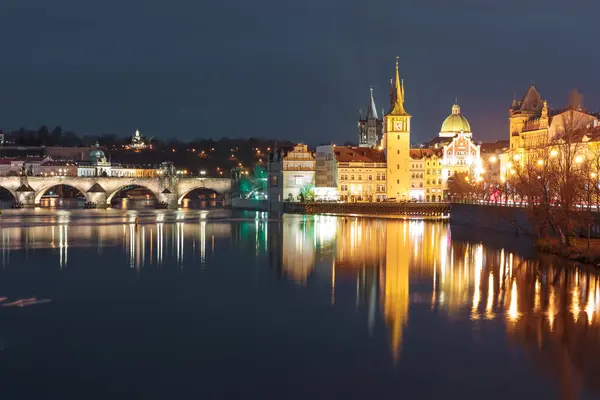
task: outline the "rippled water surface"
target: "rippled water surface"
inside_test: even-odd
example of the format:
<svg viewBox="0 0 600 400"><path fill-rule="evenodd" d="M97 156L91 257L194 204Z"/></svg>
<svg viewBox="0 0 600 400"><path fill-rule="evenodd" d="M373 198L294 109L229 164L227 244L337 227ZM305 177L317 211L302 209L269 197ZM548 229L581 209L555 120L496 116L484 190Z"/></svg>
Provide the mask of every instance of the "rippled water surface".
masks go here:
<svg viewBox="0 0 600 400"><path fill-rule="evenodd" d="M535 256L523 238L462 230L442 223L291 215L277 216L251 212L235 213L223 210L36 210L6 210L1 217L0 284L0 385L2 398L73 398L86 399L179 398L286 399L290 398L433 399L443 398L472 399L585 399L600 398L600 319L600 283L596 271L565 265Z"/></svg>

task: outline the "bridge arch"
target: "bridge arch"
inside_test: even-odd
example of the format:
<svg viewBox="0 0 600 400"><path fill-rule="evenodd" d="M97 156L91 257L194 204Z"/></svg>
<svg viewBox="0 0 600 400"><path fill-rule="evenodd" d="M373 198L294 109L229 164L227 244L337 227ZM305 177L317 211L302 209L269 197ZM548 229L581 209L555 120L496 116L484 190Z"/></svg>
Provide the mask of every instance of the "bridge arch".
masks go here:
<svg viewBox="0 0 600 400"><path fill-rule="evenodd" d="M226 201L226 194L223 193L219 191L209 187L199 185L199 186L188 188L183 193L179 195L177 201L177 205L181 206L183 202L183 199L189 194L195 191L199 190L204 191L208 193L214 193L219 199L220 200L224 202Z"/></svg>
<svg viewBox="0 0 600 400"><path fill-rule="evenodd" d="M106 203L107 205L111 205L113 198L119 193L124 191L133 189L138 188L146 189L154 196L157 201L159 200L159 194L147 186L140 184L132 183L128 183L122 185L115 189L108 195L107 194Z"/></svg>
<svg viewBox="0 0 600 400"><path fill-rule="evenodd" d="M77 184L73 184L72 182L66 183L61 182L57 183L55 182L49 185L45 185L37 190L36 190L35 194L34 203L36 206L39 205L44 194L49 190L55 187L62 186L68 186L73 188L80 192L87 201L88 199L87 191Z"/></svg>
<svg viewBox="0 0 600 400"><path fill-rule="evenodd" d="M1 186L0 184L0 192L5 191L11 195L13 199L13 200L17 200L17 194L11 189L5 186Z"/></svg>

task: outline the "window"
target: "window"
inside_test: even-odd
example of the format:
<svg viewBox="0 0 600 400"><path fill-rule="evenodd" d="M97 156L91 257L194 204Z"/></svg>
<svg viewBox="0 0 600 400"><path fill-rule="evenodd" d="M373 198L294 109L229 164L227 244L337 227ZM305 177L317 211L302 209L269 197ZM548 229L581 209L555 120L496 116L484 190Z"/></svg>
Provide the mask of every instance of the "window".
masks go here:
<svg viewBox="0 0 600 400"><path fill-rule="evenodd" d="M397 181L397 184L399 184L399 178Z"/></svg>
<svg viewBox="0 0 600 400"><path fill-rule="evenodd" d="M358 180L361 181L362 179L362 175L359 174L358 176Z"/></svg>
<svg viewBox="0 0 600 400"><path fill-rule="evenodd" d="M386 180L386 176L384 172L382 175L382 180Z"/></svg>
<svg viewBox="0 0 600 400"><path fill-rule="evenodd" d="M381 180L381 176L380 173L377 173L376 175L376 179L379 180Z"/></svg>
<svg viewBox="0 0 600 400"><path fill-rule="evenodd" d="M376 192L380 192L381 190L380 189L381 187L378 183L376 186Z"/></svg>
<svg viewBox="0 0 600 400"><path fill-rule="evenodd" d="M438 179L438 185L441 185L442 183L441 179Z"/></svg>
<svg viewBox="0 0 600 400"><path fill-rule="evenodd" d="M430 170L426 170L426 174L429 175L430 175Z"/></svg>
<svg viewBox="0 0 600 400"><path fill-rule="evenodd" d="M397 169L399 169L399 164L397 164Z"/></svg>
<svg viewBox="0 0 600 400"><path fill-rule="evenodd" d="M373 175L371 174L368 175L368 180L371 181L373 180Z"/></svg>
<svg viewBox="0 0 600 400"><path fill-rule="evenodd" d="M354 175L351 175L350 178L350 180L354 181Z"/></svg>
<svg viewBox="0 0 600 400"><path fill-rule="evenodd" d="M397 152L398 156L400 154L399 150L398 148Z"/></svg>
<svg viewBox="0 0 600 400"><path fill-rule="evenodd" d="M296 186L297 185L303 185L304 181L302 176L294 176Z"/></svg>
<svg viewBox="0 0 600 400"><path fill-rule="evenodd" d="M397 135L397 139L399 140L400 139L400 135Z"/></svg>
<svg viewBox="0 0 600 400"><path fill-rule="evenodd" d="M271 180L272 186L278 186L278 182L277 177L275 174L273 177L272 175L272 182Z"/></svg>
<svg viewBox="0 0 600 400"><path fill-rule="evenodd" d="M427 185L430 185L430 180L428 180L426 181Z"/></svg>
<svg viewBox="0 0 600 400"><path fill-rule="evenodd" d="M422 188L423 188L423 182L420 182L419 187Z"/></svg>
<svg viewBox="0 0 600 400"><path fill-rule="evenodd" d="M411 182L411 188L415 188L415 183L413 182Z"/></svg>

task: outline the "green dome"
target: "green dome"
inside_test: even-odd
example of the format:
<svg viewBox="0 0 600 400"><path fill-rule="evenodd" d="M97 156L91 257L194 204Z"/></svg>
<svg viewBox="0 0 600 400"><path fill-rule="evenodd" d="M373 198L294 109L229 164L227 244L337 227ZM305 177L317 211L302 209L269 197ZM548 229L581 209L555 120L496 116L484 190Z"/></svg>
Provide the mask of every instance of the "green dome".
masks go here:
<svg viewBox="0 0 600 400"><path fill-rule="evenodd" d="M90 152L90 160L93 162L102 161L106 158L105 154L100 148L98 143L96 143L96 144Z"/></svg>
<svg viewBox="0 0 600 400"><path fill-rule="evenodd" d="M460 107L457 103L452 108L452 114L447 117L443 123L441 129L440 133L460 133L461 131L467 133L471 133L471 129L470 125L468 121L460 112Z"/></svg>

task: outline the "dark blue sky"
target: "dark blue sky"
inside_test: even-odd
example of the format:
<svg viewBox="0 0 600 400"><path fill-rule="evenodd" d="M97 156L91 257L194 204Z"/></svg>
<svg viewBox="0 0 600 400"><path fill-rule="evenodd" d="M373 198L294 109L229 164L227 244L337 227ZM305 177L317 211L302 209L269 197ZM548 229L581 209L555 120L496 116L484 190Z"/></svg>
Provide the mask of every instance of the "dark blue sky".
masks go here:
<svg viewBox="0 0 600 400"><path fill-rule="evenodd" d="M552 106L561 107L570 89L577 86L584 95L587 108L600 111L599 47L599 0L361 0L171 0L105 0L99 3L76 0L4 0L0 1L0 128L7 130L57 124L80 133L104 133L131 134L138 127L145 135L189 139L196 137L274 137L310 142L355 140L357 109L366 107L369 84L374 87L377 107L388 107L388 81L393 74L395 56L400 55L401 76L405 79L406 108L413 116L413 141L424 140L436 134L456 95L479 141L507 138L507 111L514 93L521 97L532 79Z"/></svg>

